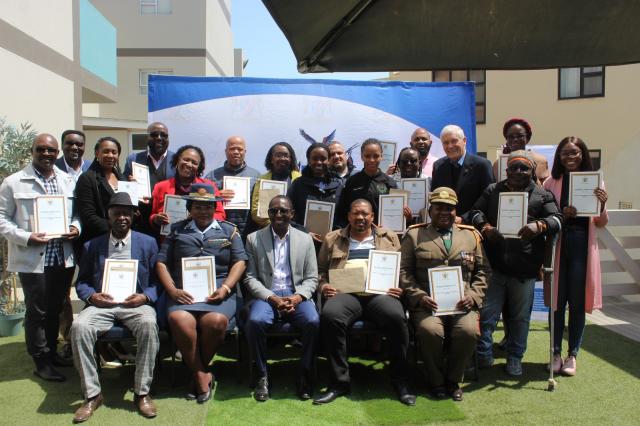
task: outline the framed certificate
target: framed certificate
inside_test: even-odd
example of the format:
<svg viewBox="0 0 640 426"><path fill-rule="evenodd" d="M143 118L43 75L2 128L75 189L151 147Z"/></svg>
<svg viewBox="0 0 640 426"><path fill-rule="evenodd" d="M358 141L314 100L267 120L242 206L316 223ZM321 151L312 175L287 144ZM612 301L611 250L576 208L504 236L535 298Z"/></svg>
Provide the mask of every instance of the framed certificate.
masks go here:
<svg viewBox="0 0 640 426"><path fill-rule="evenodd" d="M151 197L150 179L149 174L149 170L148 166L138 163L132 161L132 175L134 180L138 183L139 187L139 191L138 193L139 197Z"/></svg>
<svg viewBox="0 0 640 426"><path fill-rule="evenodd" d="M186 207L187 200L180 196L168 194L165 194L165 198L164 202L163 211L169 218L169 224L163 225L161 226L160 235L169 235L171 227L171 225L187 218L188 214Z"/></svg>
<svg viewBox="0 0 640 426"><path fill-rule="evenodd" d="M506 172L509 154L499 154L497 159L498 165L498 182L505 180L507 178L507 174Z"/></svg>
<svg viewBox="0 0 640 426"><path fill-rule="evenodd" d="M104 267L103 277L102 292L108 294L113 297L113 301L117 303L122 303L128 297L136 293L137 274L138 266L138 260L133 259L131 260L106 259Z"/></svg>
<svg viewBox="0 0 640 426"><path fill-rule="evenodd" d="M378 224L380 226L385 227L397 233L404 233L406 229L406 223L404 215L403 208L406 203L406 195L379 195Z"/></svg>
<svg viewBox="0 0 640 426"><path fill-rule="evenodd" d="M34 214L34 227L36 233L46 233L46 237L54 238L58 237L69 232L67 210L67 200L65 195L43 195L35 197Z"/></svg>
<svg viewBox="0 0 640 426"><path fill-rule="evenodd" d="M259 181L259 196L257 212L258 217L263 218L268 218L268 208L269 204L274 197L278 195L286 195L287 189L287 182L283 181L265 180L263 179Z"/></svg>
<svg viewBox="0 0 640 426"><path fill-rule="evenodd" d="M569 187L569 195L568 204L576 208L577 212L577 216L584 216L588 217L599 216L601 207L600 202L596 196L594 190L602 187L602 173L598 171L594 172L572 172L568 175L570 180Z"/></svg>
<svg viewBox="0 0 640 426"><path fill-rule="evenodd" d="M182 289L186 291L193 297L195 302L205 302L208 296L212 294L216 288L215 259L213 256L203 256L201 257L196 257L182 258Z"/></svg>
<svg viewBox="0 0 640 426"><path fill-rule="evenodd" d="M335 207L334 203L311 200L307 200L304 224L308 231L316 234L323 235L331 231L333 223Z"/></svg>
<svg viewBox="0 0 640 426"><path fill-rule="evenodd" d="M456 305L464 296L464 282L462 278L462 271L460 266L444 267L432 268L428 270L429 278L429 284L430 294L437 304L439 308L434 312L434 316L451 315L465 313L465 310L456 309Z"/></svg>
<svg viewBox="0 0 640 426"><path fill-rule="evenodd" d="M246 210L250 208L250 185L251 177L243 177L223 176L223 188L233 190L234 192L234 198L225 204L225 209L231 209Z"/></svg>
<svg viewBox="0 0 640 426"><path fill-rule="evenodd" d="M379 166L383 173L387 173L386 172L389 166L395 163L396 157L397 144L394 142L380 141L382 148L382 159Z"/></svg>
<svg viewBox="0 0 640 426"><path fill-rule="evenodd" d="M388 289L398 287L400 267L401 253L399 252L388 251L370 250L368 261L368 269L365 289L365 293L386 294Z"/></svg>
<svg viewBox="0 0 640 426"><path fill-rule="evenodd" d="M138 182L132 181L118 181L117 186L117 191L120 192L128 193L131 199L134 204L138 204L139 197L139 186Z"/></svg>
<svg viewBox="0 0 640 426"><path fill-rule="evenodd" d="M414 217L417 217L422 209L426 208L427 202L427 195L430 190L430 178L408 178L404 179L401 179L401 187L409 193L407 204L411 210Z"/></svg>
<svg viewBox="0 0 640 426"><path fill-rule="evenodd" d="M518 233L522 227L527 224L528 202L528 192L503 192L499 194L498 216L497 225L498 231L506 238L519 238Z"/></svg>

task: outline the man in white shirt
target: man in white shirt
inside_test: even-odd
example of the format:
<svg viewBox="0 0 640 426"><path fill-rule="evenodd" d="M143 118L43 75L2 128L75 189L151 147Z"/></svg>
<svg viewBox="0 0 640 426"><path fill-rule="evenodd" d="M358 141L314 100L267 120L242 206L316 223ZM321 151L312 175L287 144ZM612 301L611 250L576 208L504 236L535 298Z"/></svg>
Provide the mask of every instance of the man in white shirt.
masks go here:
<svg viewBox="0 0 640 426"><path fill-rule="evenodd" d="M86 146L86 140L85 135L82 131L76 130L65 130L62 134L61 139L63 155L55 161L55 165L60 169L73 177L76 182L77 182L79 176L89 168L91 161L82 159Z"/></svg>

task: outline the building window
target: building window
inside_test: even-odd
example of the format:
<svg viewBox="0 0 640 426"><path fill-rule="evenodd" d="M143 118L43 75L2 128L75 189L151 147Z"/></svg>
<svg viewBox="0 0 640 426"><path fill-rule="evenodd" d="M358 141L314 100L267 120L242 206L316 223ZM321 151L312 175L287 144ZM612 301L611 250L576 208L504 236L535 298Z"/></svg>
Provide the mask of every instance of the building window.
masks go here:
<svg viewBox="0 0 640 426"><path fill-rule="evenodd" d="M594 97L604 97L605 74L603 65L594 67L586 67L564 68L559 68L558 93L559 99L570 99Z"/></svg>
<svg viewBox="0 0 640 426"><path fill-rule="evenodd" d="M173 69L139 69L139 91L140 95L147 95L148 91L148 77L150 74L169 75L173 75Z"/></svg>
<svg viewBox="0 0 640 426"><path fill-rule="evenodd" d="M140 8L140 15L168 15L172 13L172 9L171 0L139 0Z"/></svg>
<svg viewBox="0 0 640 426"><path fill-rule="evenodd" d="M433 72L433 81L438 82L465 81L471 81L475 82L476 119L476 123L483 124L486 122L486 70L439 70Z"/></svg>

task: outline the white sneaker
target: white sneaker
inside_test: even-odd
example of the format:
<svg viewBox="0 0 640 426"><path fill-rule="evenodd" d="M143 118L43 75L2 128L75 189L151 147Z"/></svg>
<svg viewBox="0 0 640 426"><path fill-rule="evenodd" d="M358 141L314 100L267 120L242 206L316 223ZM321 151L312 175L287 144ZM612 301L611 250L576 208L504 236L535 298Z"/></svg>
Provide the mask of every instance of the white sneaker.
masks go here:
<svg viewBox="0 0 640 426"><path fill-rule="evenodd" d="M575 356L570 355L564 360L564 364L561 370L561 373L568 376L575 376L577 368L577 362Z"/></svg>

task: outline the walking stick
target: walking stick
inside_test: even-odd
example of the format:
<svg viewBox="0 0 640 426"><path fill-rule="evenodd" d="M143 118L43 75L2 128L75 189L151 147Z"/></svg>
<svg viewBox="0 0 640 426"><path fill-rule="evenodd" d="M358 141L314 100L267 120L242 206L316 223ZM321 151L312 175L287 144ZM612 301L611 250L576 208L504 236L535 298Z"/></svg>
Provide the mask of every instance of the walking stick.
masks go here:
<svg viewBox="0 0 640 426"><path fill-rule="evenodd" d="M555 257L556 253L557 236L554 236L552 240L548 242L547 247L551 246L551 251L550 256L546 256L549 264L544 266L543 271L543 279L549 283L549 307L550 329L549 352L549 376L547 390L551 392L555 391L557 384L556 380L554 378L553 364L554 352L554 293L553 289Z"/></svg>

